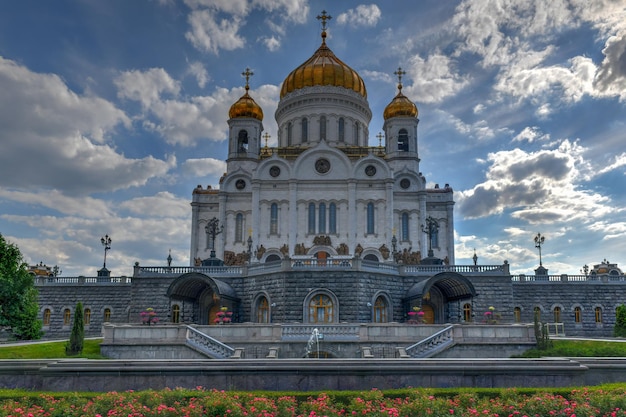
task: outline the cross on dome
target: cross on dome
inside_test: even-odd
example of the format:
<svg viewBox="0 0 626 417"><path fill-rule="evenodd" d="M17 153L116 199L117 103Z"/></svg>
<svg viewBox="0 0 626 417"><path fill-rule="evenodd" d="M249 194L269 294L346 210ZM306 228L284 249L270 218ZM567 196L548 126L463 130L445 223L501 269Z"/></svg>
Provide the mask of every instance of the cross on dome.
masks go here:
<svg viewBox="0 0 626 417"><path fill-rule="evenodd" d="M398 78L398 88L401 92L402 86L402 76L406 74L406 72L401 69L403 68L399 67L398 68L394 73Z"/></svg>
<svg viewBox="0 0 626 417"><path fill-rule="evenodd" d="M326 25L328 20L332 19L332 16L328 15L326 11L324 9L319 16L315 17L322 22L322 35L321 33L323 45L325 45L326 31Z"/></svg>
<svg viewBox="0 0 626 417"><path fill-rule="evenodd" d="M241 75L245 77L246 81L245 88L247 92L249 89L249 78L255 74L247 67L244 72L241 73Z"/></svg>

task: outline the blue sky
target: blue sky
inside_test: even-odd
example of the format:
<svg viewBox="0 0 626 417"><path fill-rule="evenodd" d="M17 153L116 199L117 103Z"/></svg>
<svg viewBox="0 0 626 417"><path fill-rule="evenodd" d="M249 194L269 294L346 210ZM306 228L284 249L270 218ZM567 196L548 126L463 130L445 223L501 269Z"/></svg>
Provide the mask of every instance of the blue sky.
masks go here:
<svg viewBox="0 0 626 417"><path fill-rule="evenodd" d="M66 276L95 275L103 260L102 235L113 237L106 265L117 275L131 275L133 263L163 265L170 249L176 265L189 265L191 191L197 184L216 186L225 166L228 109L244 92L243 70L252 68L251 94L264 110L264 125L272 145L276 137L275 111L283 78L312 54L320 44L320 23L314 18L324 9L330 14L328 45L337 56L357 71L365 81L373 117L370 127L370 145L378 145L383 110L397 92L394 72L400 65L405 71L403 92L418 105L421 169L430 185L449 183L455 190L456 263L469 264L475 248L481 264L499 264L508 259L514 273L532 273L540 261L532 239L539 232L546 237L542 252L544 265L554 274L577 274L583 265L608 261L626 264L626 2L601 0L380 1L376 2L284 0L72 0L43 1L23 0L3 3L0 28L0 233L19 246L27 261L58 265Z"/></svg>

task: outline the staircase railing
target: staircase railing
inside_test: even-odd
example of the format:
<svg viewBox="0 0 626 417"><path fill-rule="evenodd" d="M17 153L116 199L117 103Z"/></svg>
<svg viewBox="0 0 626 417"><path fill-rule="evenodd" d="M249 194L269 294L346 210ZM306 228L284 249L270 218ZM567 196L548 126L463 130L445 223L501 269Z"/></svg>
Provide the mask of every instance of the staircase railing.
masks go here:
<svg viewBox="0 0 626 417"><path fill-rule="evenodd" d="M235 349L209 336L190 326L184 326L187 328L186 337L186 344L193 348L210 357L216 359L223 359L231 357L234 353Z"/></svg>
<svg viewBox="0 0 626 417"><path fill-rule="evenodd" d="M451 325L424 339L406 348L405 350L408 355L413 358L420 358L429 357L445 349L454 344L453 331L453 326Z"/></svg>

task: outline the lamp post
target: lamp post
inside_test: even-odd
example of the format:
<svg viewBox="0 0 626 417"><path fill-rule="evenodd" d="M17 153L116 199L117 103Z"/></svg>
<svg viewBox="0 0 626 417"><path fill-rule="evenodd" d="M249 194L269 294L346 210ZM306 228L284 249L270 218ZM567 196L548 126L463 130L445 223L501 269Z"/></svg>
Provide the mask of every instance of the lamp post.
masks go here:
<svg viewBox="0 0 626 417"><path fill-rule="evenodd" d="M104 257L103 268L106 269L106 261L107 253L111 248L111 244L112 240L108 234L101 238L101 243L104 248Z"/></svg>
<svg viewBox="0 0 626 417"><path fill-rule="evenodd" d="M432 244L433 236L437 234L439 226L437 220L430 216L425 219L426 225L422 225L421 229L428 237L428 257L433 257L434 253L432 248Z"/></svg>
<svg viewBox="0 0 626 417"><path fill-rule="evenodd" d="M582 267L581 271L585 276L586 277L588 276L589 270L590 269L588 265L586 264Z"/></svg>
<svg viewBox="0 0 626 417"><path fill-rule="evenodd" d="M211 249L210 258L216 258L215 247L215 240L217 235L223 232L223 225L219 225L219 220L214 216L208 223L205 228L205 231L211 240Z"/></svg>
<svg viewBox="0 0 626 417"><path fill-rule="evenodd" d="M540 234L542 233L538 233L535 237L534 240L535 244L535 248L537 248L539 252L540 264L541 267L542 265L542 259L541 252L541 248L545 240L545 237Z"/></svg>

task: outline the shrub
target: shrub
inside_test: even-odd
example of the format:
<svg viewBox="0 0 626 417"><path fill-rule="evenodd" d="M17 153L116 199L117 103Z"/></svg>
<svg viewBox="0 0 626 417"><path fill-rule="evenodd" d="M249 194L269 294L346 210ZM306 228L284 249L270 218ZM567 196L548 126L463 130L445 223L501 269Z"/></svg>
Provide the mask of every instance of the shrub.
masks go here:
<svg viewBox="0 0 626 417"><path fill-rule="evenodd" d="M78 302L76 306L73 325L70 337L70 339L66 345L66 355L71 356L75 356L81 354L83 350L84 342L84 327L83 310L82 303Z"/></svg>
<svg viewBox="0 0 626 417"><path fill-rule="evenodd" d="M614 328L614 337L626 337L626 305L622 304L616 308L616 320Z"/></svg>

